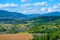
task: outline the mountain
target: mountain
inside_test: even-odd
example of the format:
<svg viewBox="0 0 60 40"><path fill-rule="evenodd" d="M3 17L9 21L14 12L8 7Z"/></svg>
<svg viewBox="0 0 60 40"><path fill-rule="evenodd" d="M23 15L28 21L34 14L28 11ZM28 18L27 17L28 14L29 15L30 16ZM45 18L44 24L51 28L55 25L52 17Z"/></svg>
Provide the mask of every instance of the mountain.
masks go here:
<svg viewBox="0 0 60 40"><path fill-rule="evenodd" d="M56 11L58 12L54 12L46 13L39 16L60 16L60 12Z"/></svg>
<svg viewBox="0 0 60 40"><path fill-rule="evenodd" d="M30 14L25 16L28 16L25 18L29 19L32 19L38 16L40 16L40 14Z"/></svg>
<svg viewBox="0 0 60 40"><path fill-rule="evenodd" d="M31 19L32 21L36 21L32 24L36 23L37 25L40 24L38 25L43 24L47 24L51 23L52 24L53 23L60 24L60 12L50 12L52 13L40 14L41 15L34 17L36 18Z"/></svg>
<svg viewBox="0 0 60 40"><path fill-rule="evenodd" d="M41 17L46 16L60 16L60 12L53 12L42 14L32 14L26 15L21 13L13 12L9 12L4 10L0 10L0 20L1 18L5 19L3 18L7 19L5 18L10 19L10 18L15 19L19 19L24 18L22 19L26 18L29 19L40 16L40 17L43 16Z"/></svg>
<svg viewBox="0 0 60 40"><path fill-rule="evenodd" d="M14 18L18 19L19 18L24 18L26 16L21 13L13 12L9 12L4 10L0 10L0 18L8 18L6 19Z"/></svg>
<svg viewBox="0 0 60 40"><path fill-rule="evenodd" d="M13 12L9 12L4 10L0 10L0 23L10 23L14 24L21 23L25 23L25 18L27 16L21 13Z"/></svg>
<svg viewBox="0 0 60 40"><path fill-rule="evenodd" d="M11 12L3 10L0 10L0 23L26 23L26 21L33 20L38 18L39 20L39 18L43 20L42 23L45 19L46 21L44 22L51 20L51 21L56 19L60 18L60 12L54 12L42 14L31 14L27 15L20 13L15 12ZM48 19L50 20L47 20Z"/></svg>
<svg viewBox="0 0 60 40"><path fill-rule="evenodd" d="M60 16L60 12L56 11L57 12L53 12L41 14L31 14L27 15L28 20L29 19L36 18L41 17L39 18L46 17L59 17Z"/></svg>

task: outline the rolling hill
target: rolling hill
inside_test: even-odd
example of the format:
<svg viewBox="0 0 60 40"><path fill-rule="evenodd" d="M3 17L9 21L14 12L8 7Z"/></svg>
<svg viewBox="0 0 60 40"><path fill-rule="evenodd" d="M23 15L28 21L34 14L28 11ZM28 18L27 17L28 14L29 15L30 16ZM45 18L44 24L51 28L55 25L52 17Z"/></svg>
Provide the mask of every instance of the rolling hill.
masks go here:
<svg viewBox="0 0 60 40"><path fill-rule="evenodd" d="M43 14L40 16L60 16L60 12L56 11L57 12L52 12Z"/></svg>
<svg viewBox="0 0 60 40"><path fill-rule="evenodd" d="M13 12L9 12L4 10L0 10L0 18L8 18L6 19L14 18L12 19L16 18L16 19L20 18L24 18L26 16L21 13Z"/></svg>
<svg viewBox="0 0 60 40"><path fill-rule="evenodd" d="M26 15L25 15L21 13L13 12L9 12L4 10L0 10L0 23L10 23L15 24L20 23L24 23L25 22L21 22L25 20Z"/></svg>
<svg viewBox="0 0 60 40"><path fill-rule="evenodd" d="M43 23L44 22L54 21L60 19L60 12L54 12L42 14L32 14L26 15L21 13L13 12L9 12L4 10L0 10L0 23L13 23L11 24L17 23L15 24L19 23L17 24L22 23L27 23L25 22L33 20L37 19L36 20L40 19L42 20L38 20Z"/></svg>

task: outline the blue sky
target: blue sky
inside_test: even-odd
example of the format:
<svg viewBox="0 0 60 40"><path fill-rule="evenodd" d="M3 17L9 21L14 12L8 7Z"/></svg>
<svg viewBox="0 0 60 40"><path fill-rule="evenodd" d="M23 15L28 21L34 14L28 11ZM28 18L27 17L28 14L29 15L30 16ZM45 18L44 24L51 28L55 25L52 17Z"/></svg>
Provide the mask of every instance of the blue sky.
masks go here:
<svg viewBox="0 0 60 40"><path fill-rule="evenodd" d="M5 10L15 12L26 14L41 14L49 12L59 11L60 13L60 0L0 0L0 10Z"/></svg>

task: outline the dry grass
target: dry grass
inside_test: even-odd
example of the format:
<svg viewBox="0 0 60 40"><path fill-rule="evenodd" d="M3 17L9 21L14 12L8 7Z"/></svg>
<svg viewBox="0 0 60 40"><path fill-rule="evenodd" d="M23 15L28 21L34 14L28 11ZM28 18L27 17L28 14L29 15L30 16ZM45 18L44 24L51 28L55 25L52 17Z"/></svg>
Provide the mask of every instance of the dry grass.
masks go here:
<svg viewBox="0 0 60 40"><path fill-rule="evenodd" d="M32 39L32 35L30 34L0 34L0 40L31 40Z"/></svg>

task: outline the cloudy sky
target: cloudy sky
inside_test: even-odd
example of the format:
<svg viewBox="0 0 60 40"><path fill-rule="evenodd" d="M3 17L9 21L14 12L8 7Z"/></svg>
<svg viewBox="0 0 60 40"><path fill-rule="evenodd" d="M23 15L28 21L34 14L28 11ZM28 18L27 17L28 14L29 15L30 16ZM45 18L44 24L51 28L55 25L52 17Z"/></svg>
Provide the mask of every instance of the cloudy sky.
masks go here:
<svg viewBox="0 0 60 40"><path fill-rule="evenodd" d="M39 14L37 13L41 14L49 12L60 11L60 0L0 0L0 10L5 10L9 11L22 13L25 14Z"/></svg>

